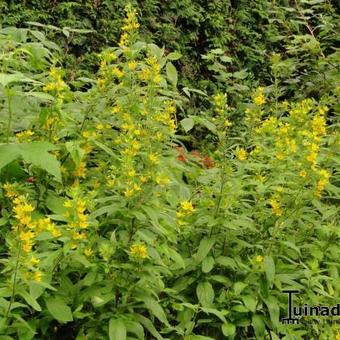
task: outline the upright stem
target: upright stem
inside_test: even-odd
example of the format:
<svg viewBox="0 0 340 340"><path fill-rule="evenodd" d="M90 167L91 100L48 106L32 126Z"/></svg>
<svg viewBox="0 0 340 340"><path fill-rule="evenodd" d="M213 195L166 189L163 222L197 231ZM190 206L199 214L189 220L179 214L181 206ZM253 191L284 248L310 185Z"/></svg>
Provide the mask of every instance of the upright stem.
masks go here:
<svg viewBox="0 0 340 340"><path fill-rule="evenodd" d="M14 301L16 287L17 281L17 275L20 261L21 251L21 240L19 243L19 249L17 255L15 267L13 282L13 285L11 297L9 305L5 315L5 319L7 319L13 303Z"/></svg>
<svg viewBox="0 0 340 340"><path fill-rule="evenodd" d="M12 110L11 99L11 95L9 89L7 89L7 93L8 107L8 121L6 137L6 142L8 145L9 141L9 138L11 130L12 118Z"/></svg>

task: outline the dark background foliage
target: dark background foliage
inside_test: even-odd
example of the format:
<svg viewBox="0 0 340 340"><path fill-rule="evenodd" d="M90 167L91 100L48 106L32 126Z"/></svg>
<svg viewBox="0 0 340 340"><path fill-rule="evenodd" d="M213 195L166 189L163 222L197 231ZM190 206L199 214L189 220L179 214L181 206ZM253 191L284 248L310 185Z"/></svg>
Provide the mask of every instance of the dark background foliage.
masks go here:
<svg viewBox="0 0 340 340"><path fill-rule="evenodd" d="M326 57L334 52L334 48L337 44L337 35L339 23L339 1L312 0L306 1L222 0L207 1L203 0L145 0L132 2L138 10L143 36L148 40L172 50L180 52L182 57L176 66L180 67L182 83L204 89L213 89L217 86L223 87L223 80L215 84L210 83L215 74L209 67L209 61L202 62L202 56L217 48L222 49L224 56L233 60L222 68L225 73L246 69L248 79L255 79L264 84L271 83L270 58L273 52L281 53L286 58L293 58L299 56L299 65L286 65L293 68L290 75L310 79L311 72L324 72L320 63L320 55ZM46 28L51 38L56 35L62 43L66 53L64 62L71 65L73 69L94 70L96 63L95 53L105 46L117 44L126 1L98 0L82 0L70 1L60 0L40 1L36 0L24 1L2 0L0 7L0 21L3 26L12 26L24 27L31 21L62 28L89 29L92 33L82 33L72 32L68 34ZM313 31L316 40L320 45L320 49L307 39Z"/></svg>

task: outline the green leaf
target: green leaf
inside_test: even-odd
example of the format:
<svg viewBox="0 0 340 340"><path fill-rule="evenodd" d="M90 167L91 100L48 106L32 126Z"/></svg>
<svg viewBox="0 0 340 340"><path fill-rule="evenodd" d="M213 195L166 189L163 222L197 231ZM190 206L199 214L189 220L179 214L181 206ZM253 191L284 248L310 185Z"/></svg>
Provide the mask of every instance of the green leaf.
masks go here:
<svg viewBox="0 0 340 340"><path fill-rule="evenodd" d="M177 85L178 77L177 71L173 64L170 62L169 61L166 65L166 72L167 76L171 83L175 86Z"/></svg>
<svg viewBox="0 0 340 340"><path fill-rule="evenodd" d="M201 309L204 313L209 314L213 314L219 318L222 322L226 322L225 315L228 314L228 311L224 311L224 313L220 311L213 308L204 308L202 307Z"/></svg>
<svg viewBox="0 0 340 340"><path fill-rule="evenodd" d="M64 300L60 297L51 297L53 298L48 298L46 301L46 305L48 310L53 317L58 321L62 323L66 323L72 321L73 321L72 311L71 311L70 307L67 306Z"/></svg>
<svg viewBox="0 0 340 340"><path fill-rule="evenodd" d="M213 303L215 295L214 292L213 288L210 282L206 281L202 282L201 282L197 285L196 292L197 296L199 301L203 307L211 307Z"/></svg>
<svg viewBox="0 0 340 340"><path fill-rule="evenodd" d="M252 323L255 333L257 339L261 339L264 337L265 333L265 324L262 316L260 315L253 315L252 319Z"/></svg>
<svg viewBox="0 0 340 340"><path fill-rule="evenodd" d="M53 96L43 92L28 92L27 95L28 96L34 97L39 99L43 101L53 101L56 99Z"/></svg>
<svg viewBox="0 0 340 340"><path fill-rule="evenodd" d="M152 43L151 43L147 45L149 50L150 50L153 55L158 59L158 61L162 58L164 51L164 50L160 48L156 45Z"/></svg>
<svg viewBox="0 0 340 340"><path fill-rule="evenodd" d="M222 326L222 332L224 336L233 336L235 334L236 330L236 326L234 324L227 322L229 323L224 323Z"/></svg>
<svg viewBox="0 0 340 340"><path fill-rule="evenodd" d="M139 314L135 314L135 319L137 319L150 333L150 334L158 340L163 340L163 338L156 329L151 321L145 317Z"/></svg>
<svg viewBox="0 0 340 340"><path fill-rule="evenodd" d="M210 131L215 134L217 133L217 129L215 124L211 123L209 120L205 119L200 119L201 124L204 126Z"/></svg>
<svg viewBox="0 0 340 340"><path fill-rule="evenodd" d="M268 297L268 298L264 300L268 308L271 320L275 328L277 328L279 325L279 315L280 313L279 302L275 297L271 296Z"/></svg>
<svg viewBox="0 0 340 340"><path fill-rule="evenodd" d="M243 70L233 73L233 76L234 78L242 80L248 77L248 74L246 70Z"/></svg>
<svg viewBox="0 0 340 340"><path fill-rule="evenodd" d="M143 299L144 302L146 307L151 313L153 315L159 320L164 323L164 324L169 325L168 322L166 315L163 309L159 303L154 299L150 297L147 297Z"/></svg>
<svg viewBox="0 0 340 340"><path fill-rule="evenodd" d="M185 268L185 263L181 255L173 249L171 248L169 248L169 254L172 260L173 259L176 263L176 264L180 266L181 268Z"/></svg>
<svg viewBox="0 0 340 340"><path fill-rule="evenodd" d="M255 312L256 308L257 302L255 297L251 295L246 295L242 296L242 298L243 301L245 306L247 307L249 311L254 312Z"/></svg>
<svg viewBox="0 0 340 340"><path fill-rule="evenodd" d="M24 77L25 76L21 73L14 74L10 74L0 73L0 84L4 86L5 87L9 84L14 82L23 81Z"/></svg>
<svg viewBox="0 0 340 340"><path fill-rule="evenodd" d="M136 335L138 339L144 340L144 330L140 323L135 321L125 320L124 321L125 325L127 329L128 333L132 333Z"/></svg>
<svg viewBox="0 0 340 340"><path fill-rule="evenodd" d="M184 337L184 340L215 340L214 338L206 336L191 334L192 335L188 335Z"/></svg>
<svg viewBox="0 0 340 340"><path fill-rule="evenodd" d="M98 141L94 141L94 145L95 144L104 151L115 159L117 160L119 159L117 155L115 154L113 150L104 144Z"/></svg>
<svg viewBox="0 0 340 340"><path fill-rule="evenodd" d="M85 154L85 152L80 146L80 142L78 141L70 141L65 143L65 146L67 150L70 154L76 166L80 166L79 165Z"/></svg>
<svg viewBox="0 0 340 340"><path fill-rule="evenodd" d="M16 145L12 144L7 144L9 145L0 145L0 170L4 167L9 164L15 160L20 157L20 153Z"/></svg>
<svg viewBox="0 0 340 340"><path fill-rule="evenodd" d="M52 175L61 183L61 178L60 165L59 161L53 156L48 152L56 149L55 145L45 142L33 142L31 143L12 144L4 145L0 145L0 170L7 165L16 159L22 157L26 162L31 163L36 166L46 171Z"/></svg>
<svg viewBox="0 0 340 340"><path fill-rule="evenodd" d="M46 200L46 205L50 211L51 210L54 214L58 214L61 215L65 213L67 209L63 206L64 202L65 202L65 198L58 196L50 192L47 197Z"/></svg>
<svg viewBox="0 0 340 340"><path fill-rule="evenodd" d="M59 161L53 156L48 152L56 149L55 145L45 142L34 142L30 143L26 143L18 144L19 149L22 157L25 161L31 163L36 166L44 170L49 173L55 177L57 181L61 182L62 180L61 178L60 165Z"/></svg>
<svg viewBox="0 0 340 340"><path fill-rule="evenodd" d="M236 269L237 268L237 264L236 264L235 260L229 257L221 256L219 256L216 260L216 264L226 267L228 267L232 269Z"/></svg>
<svg viewBox="0 0 340 340"><path fill-rule="evenodd" d="M270 256L265 256L264 259L264 267L267 279L269 284L272 285L274 281L275 275L275 264L273 258Z"/></svg>
<svg viewBox="0 0 340 340"><path fill-rule="evenodd" d="M208 256L203 260L202 265L202 270L205 274L206 273L210 272L213 268L215 262L213 257L212 256Z"/></svg>
<svg viewBox="0 0 340 340"><path fill-rule="evenodd" d="M112 340L125 340L127 337L127 330L124 321L120 319L115 319L111 318L109 322L109 339Z"/></svg>
<svg viewBox="0 0 340 340"><path fill-rule="evenodd" d="M197 254L195 256L196 261L199 263L207 256L213 246L215 242L215 240L211 238L206 238L202 239L198 248Z"/></svg>
<svg viewBox="0 0 340 340"><path fill-rule="evenodd" d="M186 119L182 119L180 122L185 131L186 132L190 131L194 126L195 124L194 120L191 118L184 118Z"/></svg>
<svg viewBox="0 0 340 340"><path fill-rule="evenodd" d="M30 294L25 291L22 291L18 292L18 294L23 297L26 302L33 308L37 311L41 312L40 311L42 310L40 305L38 303Z"/></svg>
<svg viewBox="0 0 340 340"><path fill-rule="evenodd" d="M172 52L168 54L167 57L168 60L172 60L172 61L180 59L182 56L182 54L178 52Z"/></svg>

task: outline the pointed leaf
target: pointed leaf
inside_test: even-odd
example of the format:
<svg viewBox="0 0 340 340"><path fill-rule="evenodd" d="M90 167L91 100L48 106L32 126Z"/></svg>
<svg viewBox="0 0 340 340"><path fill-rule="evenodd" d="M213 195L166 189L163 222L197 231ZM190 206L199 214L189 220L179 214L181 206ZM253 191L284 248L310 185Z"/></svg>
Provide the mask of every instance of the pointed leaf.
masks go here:
<svg viewBox="0 0 340 340"><path fill-rule="evenodd" d="M166 72L167 76L171 83L175 86L177 85L178 76L177 71L173 64L170 62L169 61L166 65Z"/></svg>
<svg viewBox="0 0 340 340"><path fill-rule="evenodd" d="M53 317L58 321L62 323L66 323L72 321L73 321L72 311L71 311L70 307L67 306L64 300L60 297L53 297L46 300L46 305L48 310Z"/></svg>
<svg viewBox="0 0 340 340"><path fill-rule="evenodd" d="M126 340L127 336L127 330L124 321L120 319L115 319L111 318L109 322L109 339L112 340Z"/></svg>
<svg viewBox="0 0 340 340"><path fill-rule="evenodd" d="M203 307L211 307L215 296L213 288L210 282L206 281L202 282L200 282L197 286L196 290L197 296L199 301Z"/></svg>

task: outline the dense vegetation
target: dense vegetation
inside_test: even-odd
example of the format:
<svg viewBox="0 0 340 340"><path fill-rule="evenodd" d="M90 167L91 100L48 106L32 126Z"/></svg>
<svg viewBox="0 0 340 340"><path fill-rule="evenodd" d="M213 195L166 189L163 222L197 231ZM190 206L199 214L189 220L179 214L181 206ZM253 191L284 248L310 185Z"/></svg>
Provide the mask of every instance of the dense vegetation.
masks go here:
<svg viewBox="0 0 340 340"><path fill-rule="evenodd" d="M339 2L323 0L268 1L264 0L215 0L133 1L126 7L126 1L0 1L0 219L0 339L182 339L189 340L228 339L340 339L339 317L303 317L298 325L283 325L279 319L287 315L287 296L281 290L294 289L301 291L294 299L295 305L333 306L340 302L339 155Z"/></svg>

